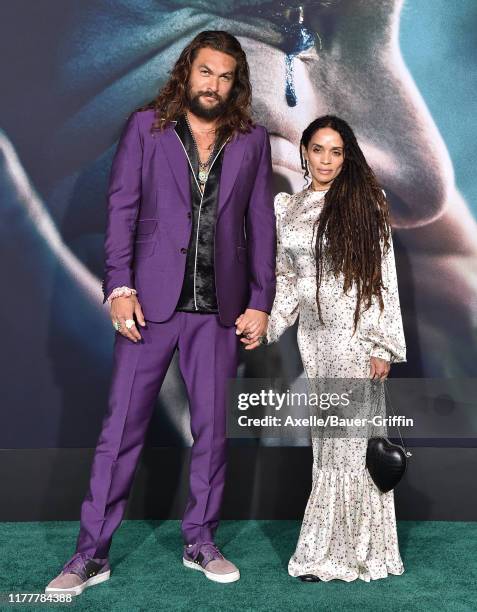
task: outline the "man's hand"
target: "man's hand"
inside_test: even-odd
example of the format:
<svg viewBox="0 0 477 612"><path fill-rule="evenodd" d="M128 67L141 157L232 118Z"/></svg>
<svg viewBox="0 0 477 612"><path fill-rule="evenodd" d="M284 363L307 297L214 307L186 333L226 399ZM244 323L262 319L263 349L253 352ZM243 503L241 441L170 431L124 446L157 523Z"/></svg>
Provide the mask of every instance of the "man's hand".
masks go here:
<svg viewBox="0 0 477 612"><path fill-rule="evenodd" d="M388 376L390 369L390 364L388 361L372 356L370 359L370 368L369 377L372 379L380 379L384 380Z"/></svg>
<svg viewBox="0 0 477 612"><path fill-rule="evenodd" d="M125 322L129 319L134 321L134 314L137 321L141 326L145 326L144 316L139 302L136 295L131 295L129 296L123 296L112 299L110 314L112 322L119 322L121 327L119 331L122 335L136 343L142 339L137 328L136 323L128 329Z"/></svg>
<svg viewBox="0 0 477 612"><path fill-rule="evenodd" d="M266 334L268 323L268 314L262 311L253 309L246 309L245 312L238 317L235 322L237 335L243 335L243 337L239 340L247 346L243 347L247 350L252 350L258 347L261 343L260 338Z"/></svg>

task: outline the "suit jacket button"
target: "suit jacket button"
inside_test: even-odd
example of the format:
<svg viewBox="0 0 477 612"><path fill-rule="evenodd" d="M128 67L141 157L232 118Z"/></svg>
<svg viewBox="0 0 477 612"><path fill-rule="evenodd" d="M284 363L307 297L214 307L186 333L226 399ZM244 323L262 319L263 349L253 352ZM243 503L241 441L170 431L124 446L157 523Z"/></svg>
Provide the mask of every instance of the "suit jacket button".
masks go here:
<svg viewBox="0 0 477 612"><path fill-rule="evenodd" d="M192 218L192 214L193 213L189 212L188 211L187 216L190 220Z"/></svg>
<svg viewBox="0 0 477 612"><path fill-rule="evenodd" d="M181 248L181 253L183 253L183 254L187 253L187 249L185 248Z"/></svg>

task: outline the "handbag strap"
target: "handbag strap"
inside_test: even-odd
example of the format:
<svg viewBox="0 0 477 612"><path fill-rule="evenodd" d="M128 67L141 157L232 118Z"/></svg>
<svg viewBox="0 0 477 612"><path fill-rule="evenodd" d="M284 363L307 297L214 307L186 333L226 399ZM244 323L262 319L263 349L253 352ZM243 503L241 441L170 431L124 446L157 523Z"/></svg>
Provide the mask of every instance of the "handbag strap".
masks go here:
<svg viewBox="0 0 477 612"><path fill-rule="evenodd" d="M388 401L394 416L396 416L391 399L389 391L386 380L386 378L383 382L384 389L385 393L385 396L387 400ZM398 423L396 423L396 424L403 448L407 457L411 457L412 456L412 452L407 449L404 443Z"/></svg>

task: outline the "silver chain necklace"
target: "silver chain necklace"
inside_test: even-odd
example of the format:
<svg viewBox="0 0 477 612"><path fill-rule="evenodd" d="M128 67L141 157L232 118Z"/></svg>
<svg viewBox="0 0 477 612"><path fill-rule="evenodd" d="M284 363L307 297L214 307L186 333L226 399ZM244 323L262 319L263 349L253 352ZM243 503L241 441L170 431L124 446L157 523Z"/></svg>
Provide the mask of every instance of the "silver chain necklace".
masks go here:
<svg viewBox="0 0 477 612"><path fill-rule="evenodd" d="M201 188L203 188L207 180L209 167L214 153L215 147L216 146L212 147L212 150L206 162L201 162L199 148L195 139L194 134L186 113L184 115L188 126L192 136L197 153L199 167L198 178Z"/></svg>

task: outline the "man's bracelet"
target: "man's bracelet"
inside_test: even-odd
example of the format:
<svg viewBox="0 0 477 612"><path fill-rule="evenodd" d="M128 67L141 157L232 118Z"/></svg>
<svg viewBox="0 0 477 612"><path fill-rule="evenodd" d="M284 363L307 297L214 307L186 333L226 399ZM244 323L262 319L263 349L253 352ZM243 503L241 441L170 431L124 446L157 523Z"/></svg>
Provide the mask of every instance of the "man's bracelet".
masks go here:
<svg viewBox="0 0 477 612"><path fill-rule="evenodd" d="M134 289L130 288L126 286L121 286L123 287L118 287L113 290L107 299L107 303L111 304L112 300L116 298L117 297L128 297L131 295L137 295L137 291Z"/></svg>

